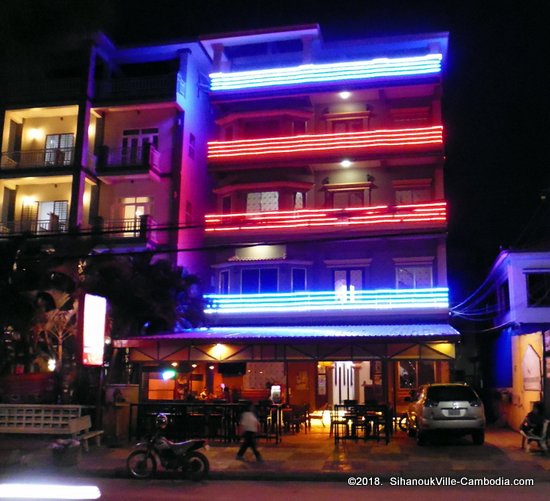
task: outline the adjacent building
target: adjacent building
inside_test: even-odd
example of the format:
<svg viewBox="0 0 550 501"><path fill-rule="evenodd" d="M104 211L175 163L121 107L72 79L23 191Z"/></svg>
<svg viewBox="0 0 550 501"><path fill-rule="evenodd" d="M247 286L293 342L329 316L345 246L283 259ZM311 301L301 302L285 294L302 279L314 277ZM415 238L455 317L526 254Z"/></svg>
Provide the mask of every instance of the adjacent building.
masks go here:
<svg viewBox="0 0 550 501"><path fill-rule="evenodd" d="M526 414L531 411L534 402L543 401L548 409L548 390L550 339L550 251L518 250L516 251L502 251L497 258L486 280L484 290L496 309L493 320L493 327L483 334L478 335L481 346L489 346L488 357L490 361L487 365L488 385L498 391L497 410L501 419L514 429L518 429Z"/></svg>

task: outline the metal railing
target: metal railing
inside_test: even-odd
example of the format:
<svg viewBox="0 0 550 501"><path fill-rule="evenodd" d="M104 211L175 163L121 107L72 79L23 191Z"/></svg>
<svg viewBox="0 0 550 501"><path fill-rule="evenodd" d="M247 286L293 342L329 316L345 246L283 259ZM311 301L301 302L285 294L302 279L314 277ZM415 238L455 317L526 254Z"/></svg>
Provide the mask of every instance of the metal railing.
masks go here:
<svg viewBox="0 0 550 501"><path fill-rule="evenodd" d="M40 167L60 167L73 165L75 157L75 150L73 146L69 148L57 148L37 150L9 151L1 153L0 164L0 169L10 169Z"/></svg>
<svg viewBox="0 0 550 501"><path fill-rule="evenodd" d="M138 238L146 240L156 241L156 233L155 229L157 225L153 218L149 214L135 218L117 219L105 220L98 218L91 230L103 233L104 237L109 239L116 238Z"/></svg>
<svg viewBox="0 0 550 501"><path fill-rule="evenodd" d="M63 233L68 231L68 219L60 219L56 217L51 218L42 220L23 220L9 221L0 223L0 234L12 234L27 233L27 232L35 234L58 233Z"/></svg>
<svg viewBox="0 0 550 501"><path fill-rule="evenodd" d="M135 148L127 148L111 149L106 146L101 147L98 154L96 166L100 168L118 168L128 166L145 166L154 170L159 170L160 153L151 145L148 144L144 146Z"/></svg>

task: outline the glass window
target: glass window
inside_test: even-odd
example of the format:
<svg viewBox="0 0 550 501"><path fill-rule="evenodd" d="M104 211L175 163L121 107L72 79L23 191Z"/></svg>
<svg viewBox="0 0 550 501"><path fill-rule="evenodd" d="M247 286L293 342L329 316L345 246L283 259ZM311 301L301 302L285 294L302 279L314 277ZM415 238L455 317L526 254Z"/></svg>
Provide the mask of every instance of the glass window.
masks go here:
<svg viewBox="0 0 550 501"><path fill-rule="evenodd" d="M427 188L428 189L412 189L396 190L396 204L400 205L405 204L412 204L426 202L432 200L432 194L431 189Z"/></svg>
<svg viewBox="0 0 550 501"><path fill-rule="evenodd" d="M219 293L222 294L229 294L229 270L225 270L220 272L219 277Z"/></svg>
<svg viewBox="0 0 550 501"><path fill-rule="evenodd" d="M335 291L359 290L363 289L363 269L347 269L345 270L334 270L334 287Z"/></svg>
<svg viewBox="0 0 550 501"><path fill-rule="evenodd" d="M278 268L266 268L264 269L243 269L241 273L241 289L242 293L261 293L278 292Z"/></svg>
<svg viewBox="0 0 550 501"><path fill-rule="evenodd" d="M297 210L304 209L305 205L305 198L304 193L300 192L297 192L296 194L295 192L294 209Z"/></svg>
<svg viewBox="0 0 550 501"><path fill-rule="evenodd" d="M306 268L292 268L292 292L301 292L306 290Z"/></svg>
<svg viewBox="0 0 550 501"><path fill-rule="evenodd" d="M526 275L528 302L528 306L535 307L546 307L550 306L550 270L549 272L533 273L529 273Z"/></svg>
<svg viewBox="0 0 550 501"><path fill-rule="evenodd" d="M408 389L417 388L418 384L417 377L417 367L415 361L399 361L399 385L401 389Z"/></svg>
<svg viewBox="0 0 550 501"><path fill-rule="evenodd" d="M246 212L258 212L277 211L279 207L279 193L275 191L269 192L262 192L248 193L247 195Z"/></svg>
<svg viewBox="0 0 550 501"><path fill-rule="evenodd" d="M71 132L67 134L59 134L47 135L46 138L45 165L71 165L73 158L74 136Z"/></svg>
<svg viewBox="0 0 550 501"><path fill-rule="evenodd" d="M398 266L396 269L396 274L397 288L405 289L410 288L431 288L433 283L432 271L432 267L428 265L421 265L417 266Z"/></svg>
<svg viewBox="0 0 550 501"><path fill-rule="evenodd" d="M471 388L467 386L434 386L428 388L427 398L438 402L443 401L471 401L477 399L477 396Z"/></svg>

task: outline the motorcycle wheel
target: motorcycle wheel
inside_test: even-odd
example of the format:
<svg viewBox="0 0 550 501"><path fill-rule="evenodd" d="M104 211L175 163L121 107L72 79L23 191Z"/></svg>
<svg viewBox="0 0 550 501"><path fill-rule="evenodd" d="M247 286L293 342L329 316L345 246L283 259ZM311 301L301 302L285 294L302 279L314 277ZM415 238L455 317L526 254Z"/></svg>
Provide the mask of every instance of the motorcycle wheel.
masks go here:
<svg viewBox="0 0 550 501"><path fill-rule="evenodd" d="M199 452L193 452L189 454L186 460L186 463L183 468L184 474L191 480L195 481L199 481L203 479L208 475L209 471L209 462L206 456Z"/></svg>
<svg viewBox="0 0 550 501"><path fill-rule="evenodd" d="M148 479L156 473L157 465L154 456L146 451L138 450L130 454L127 459L127 469L131 476L140 479Z"/></svg>

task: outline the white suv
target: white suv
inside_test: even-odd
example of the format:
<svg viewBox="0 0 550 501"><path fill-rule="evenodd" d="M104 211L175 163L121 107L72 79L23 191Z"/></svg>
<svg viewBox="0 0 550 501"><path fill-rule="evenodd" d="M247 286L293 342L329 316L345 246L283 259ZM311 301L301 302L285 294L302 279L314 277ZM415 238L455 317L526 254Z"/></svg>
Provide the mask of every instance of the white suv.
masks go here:
<svg viewBox="0 0 550 501"><path fill-rule="evenodd" d="M407 413L408 421L408 436L416 436L418 445L423 445L430 434L436 432L460 435L471 434L474 444L479 445L484 444L485 428L486 421L483 404L474 390L468 385L464 383L456 383L452 384L431 384L420 386L416 399L410 402Z"/></svg>

